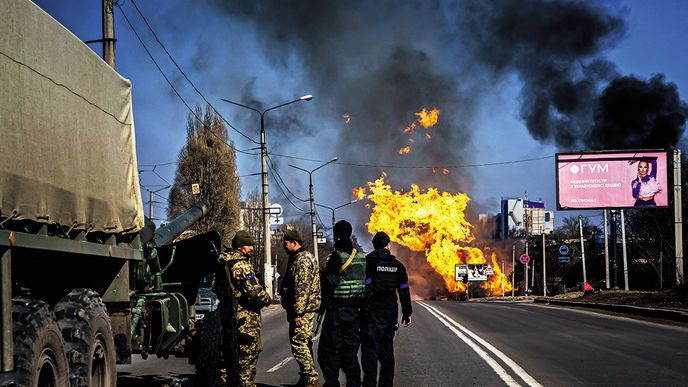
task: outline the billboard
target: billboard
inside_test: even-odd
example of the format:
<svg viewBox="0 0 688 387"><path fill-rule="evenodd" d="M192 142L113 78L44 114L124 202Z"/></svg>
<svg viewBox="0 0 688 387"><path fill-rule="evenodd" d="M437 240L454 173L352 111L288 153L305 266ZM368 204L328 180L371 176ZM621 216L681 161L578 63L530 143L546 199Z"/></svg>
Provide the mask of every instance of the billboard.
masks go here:
<svg viewBox="0 0 688 387"><path fill-rule="evenodd" d="M643 150L641 151L605 151L590 153L560 153L556 155L557 210L654 207L666 207L668 203L668 191L667 152L662 150Z"/></svg>
<svg viewBox="0 0 688 387"><path fill-rule="evenodd" d="M493 275L493 271L491 265L479 264L455 264L455 277L456 281L461 281L461 277L464 275L467 275L467 281L486 281L488 275Z"/></svg>

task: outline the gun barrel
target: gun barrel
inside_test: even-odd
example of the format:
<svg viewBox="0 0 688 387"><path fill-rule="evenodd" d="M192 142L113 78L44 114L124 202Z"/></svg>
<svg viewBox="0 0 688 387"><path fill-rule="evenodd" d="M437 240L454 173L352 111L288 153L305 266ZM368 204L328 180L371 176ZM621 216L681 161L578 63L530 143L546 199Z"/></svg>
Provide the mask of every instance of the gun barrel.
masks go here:
<svg viewBox="0 0 688 387"><path fill-rule="evenodd" d="M188 228L197 221L208 213L208 209L206 203L197 203L170 222L156 230L153 240L153 244L158 247L166 245L172 242Z"/></svg>

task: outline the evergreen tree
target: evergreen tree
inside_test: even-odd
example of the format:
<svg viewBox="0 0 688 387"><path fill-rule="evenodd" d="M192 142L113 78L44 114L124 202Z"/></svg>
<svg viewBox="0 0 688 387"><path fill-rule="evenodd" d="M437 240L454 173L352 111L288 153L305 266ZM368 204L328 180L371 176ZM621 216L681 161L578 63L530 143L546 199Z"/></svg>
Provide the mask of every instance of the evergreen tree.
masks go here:
<svg viewBox="0 0 688 387"><path fill-rule="evenodd" d="M200 106L196 106L195 115L189 114L187 122L187 142L179 155L174 183L169 195L168 218L173 219L198 201L206 203L209 211L208 215L195 224L191 229L196 233L202 233L212 230L219 232L224 244L230 245L233 236L240 224L240 187L236 169L236 157L235 150L229 146L227 130L220 118L207 105L204 115ZM192 184L199 184L200 193L195 196L192 192Z"/></svg>

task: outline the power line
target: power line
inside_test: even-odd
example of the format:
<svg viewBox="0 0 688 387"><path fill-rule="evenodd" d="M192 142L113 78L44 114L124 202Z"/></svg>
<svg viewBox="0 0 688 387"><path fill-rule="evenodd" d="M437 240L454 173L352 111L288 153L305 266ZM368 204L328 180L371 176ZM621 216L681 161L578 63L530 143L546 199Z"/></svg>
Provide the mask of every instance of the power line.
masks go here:
<svg viewBox="0 0 688 387"><path fill-rule="evenodd" d="M162 48L169 58L192 87L201 97L226 124L236 132L248 140L256 144L260 144L257 142L236 128L230 123L224 119L224 118L196 87L195 85L188 77L168 51L148 22L146 18L142 13L134 1L132 0L131 2L138 13L150 31L153 35L155 39Z"/></svg>
<svg viewBox="0 0 688 387"><path fill-rule="evenodd" d="M195 112L188 104L173 85L169 79L164 73L159 65L150 52L126 15L121 6L117 5L128 24L144 49L160 73L177 96L191 113L206 130L216 137L223 143L231 149L237 152L247 154L254 155L254 154L240 150L225 141L226 140L217 134L210 128L197 116Z"/></svg>
<svg viewBox="0 0 688 387"><path fill-rule="evenodd" d="M292 201L289 197L284 191L282 187L279 183L277 185L283 196L289 203L290 204L301 213L305 213L306 211L302 209L292 202ZM275 178L273 169L270 169L270 173L273 173L273 178Z"/></svg>
<svg viewBox="0 0 688 387"><path fill-rule="evenodd" d="M284 181L281 176L277 171L271 159L269 154L267 154L267 158L269 162L269 166L270 166L272 171L275 173L286 189L293 197L302 202L308 201L308 199L303 199L297 196L292 192Z"/></svg>
<svg viewBox="0 0 688 387"><path fill-rule="evenodd" d="M456 165L416 166L369 164L353 163L339 160L334 166L341 165L360 167L382 168L393 169L453 169L492 166L522 163L547 159L555 157L551 155L549 156L545 156L534 158L523 159L488 163ZM329 160L322 160L306 158L275 153L269 153L275 156L313 162L326 162Z"/></svg>

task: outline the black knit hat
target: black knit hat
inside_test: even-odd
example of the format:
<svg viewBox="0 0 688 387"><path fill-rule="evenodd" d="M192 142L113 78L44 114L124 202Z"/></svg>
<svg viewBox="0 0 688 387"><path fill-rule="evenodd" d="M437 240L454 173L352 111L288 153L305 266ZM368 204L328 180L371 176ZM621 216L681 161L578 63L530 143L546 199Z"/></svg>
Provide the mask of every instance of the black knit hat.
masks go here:
<svg viewBox="0 0 688 387"><path fill-rule="evenodd" d="M333 233L334 237L339 237L344 238L346 239L351 237L352 233L352 226L348 221L344 220L341 220L336 223L335 224L333 228Z"/></svg>
<svg viewBox="0 0 688 387"><path fill-rule="evenodd" d="M255 245L255 241L248 232L244 230L241 230L237 232L232 240L232 248L236 249L243 246L251 246Z"/></svg>
<svg viewBox="0 0 688 387"><path fill-rule="evenodd" d="M372 240L373 247L376 249L382 248L386 247L390 242L390 239L388 235L384 232L377 232L374 236Z"/></svg>
<svg viewBox="0 0 688 387"><path fill-rule="evenodd" d="M289 229L291 230L287 230L284 234L283 239L289 241L295 241L301 243L299 244L303 244L303 240L298 232L294 229Z"/></svg>

